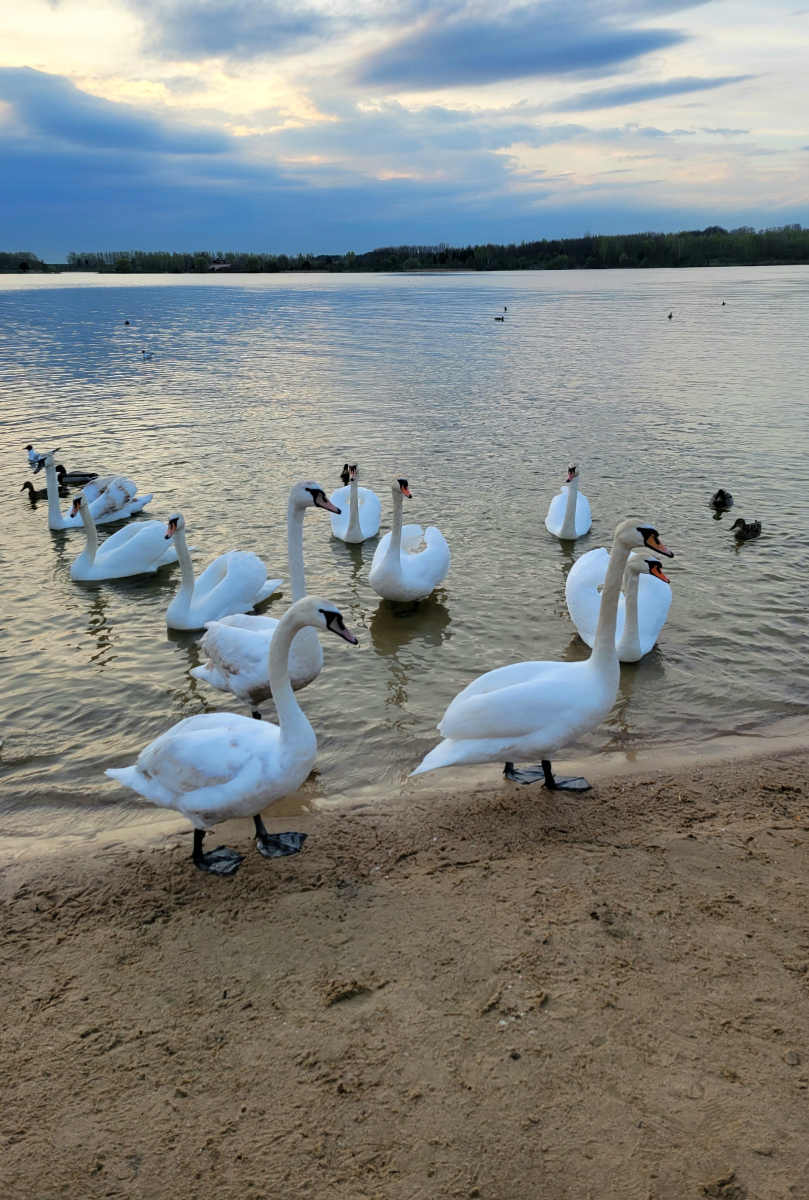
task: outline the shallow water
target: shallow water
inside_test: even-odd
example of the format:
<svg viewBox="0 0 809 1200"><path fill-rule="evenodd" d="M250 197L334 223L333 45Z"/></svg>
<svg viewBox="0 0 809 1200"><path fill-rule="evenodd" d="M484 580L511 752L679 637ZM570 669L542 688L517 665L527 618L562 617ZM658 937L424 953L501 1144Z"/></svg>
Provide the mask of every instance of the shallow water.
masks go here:
<svg viewBox="0 0 809 1200"><path fill-rule="evenodd" d="M575 556L609 542L617 521L636 515L654 522L677 557L666 565L675 598L657 649L639 664L623 667L621 694L610 720L584 741L585 751L703 740L809 712L806 658L808 271L805 267L717 270L385 276L119 277L100 276L0 277L0 396L3 539L0 829L8 833L91 831L144 816L102 770L133 761L142 745L182 717L212 708L247 711L188 675L199 660L196 634L167 634L163 613L179 581L178 567L129 581L74 585L67 571L84 532L50 533L44 501L34 508L18 489L28 473L23 444L61 447L59 458L69 466L122 470L155 495L145 516L184 512L198 567L229 547L256 550L274 575L287 576L285 500L291 482L314 476L330 493L346 458L360 462L362 483L380 493L387 528L392 473L407 473L414 494L405 518L441 527L454 557L446 584L412 614L379 601L366 582L375 542L352 548L332 539L326 513L307 514L305 548L308 588L337 602L362 643L358 650L324 637L325 670L299 698L320 740L317 771L304 790L310 797L397 786L437 739L435 726L452 696L480 672L525 657L585 657L564 603L564 578ZM545 533L543 519L570 458L578 462L595 521L573 550ZM763 520L763 537L738 547L728 528L736 515ZM733 514L716 521L707 499L720 484L735 494ZM278 615L288 604L288 589L265 610Z"/></svg>

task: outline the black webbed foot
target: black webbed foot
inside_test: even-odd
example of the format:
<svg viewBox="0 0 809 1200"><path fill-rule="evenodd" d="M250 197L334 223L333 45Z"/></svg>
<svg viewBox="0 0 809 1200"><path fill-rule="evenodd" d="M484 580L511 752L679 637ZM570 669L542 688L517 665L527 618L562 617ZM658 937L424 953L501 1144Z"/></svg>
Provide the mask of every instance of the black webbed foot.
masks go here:
<svg viewBox="0 0 809 1200"><path fill-rule="evenodd" d="M286 832L278 834L269 834L264 825L260 816L255 816L254 820L256 831L256 847L264 857L273 858L293 855L300 852L307 837L307 833L291 832Z"/></svg>
<svg viewBox="0 0 809 1200"><path fill-rule="evenodd" d="M192 857L197 868L205 872L224 876L234 875L245 857L235 850L226 846L221 846L207 853L203 853L202 847L205 831L194 830L194 847Z"/></svg>
<svg viewBox="0 0 809 1200"><path fill-rule="evenodd" d="M541 780L549 790L577 791L590 790L592 785L583 777L573 777L553 776L550 760L542 760L540 767L527 767L520 770L516 770L513 763L507 762L504 768L504 777L516 783L523 784L530 784Z"/></svg>
<svg viewBox="0 0 809 1200"><path fill-rule="evenodd" d="M252 710L251 715L254 719L261 720L262 718L260 711L256 710Z"/></svg>

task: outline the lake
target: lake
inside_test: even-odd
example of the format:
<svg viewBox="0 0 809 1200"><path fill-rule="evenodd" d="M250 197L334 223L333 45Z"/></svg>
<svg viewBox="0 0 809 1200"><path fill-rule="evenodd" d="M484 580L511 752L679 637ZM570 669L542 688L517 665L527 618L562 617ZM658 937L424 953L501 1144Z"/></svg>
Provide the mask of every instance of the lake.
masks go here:
<svg viewBox="0 0 809 1200"><path fill-rule="evenodd" d="M84 531L49 532L45 501L33 506L19 488L29 474L24 446L57 447L66 466L125 472L154 497L145 518L183 511L198 570L227 548L253 549L286 580L286 497L292 482L313 476L331 493L346 459L360 463L361 483L381 495L384 532L391 518L390 476L406 473L413 492L404 519L439 526L450 544L453 565L443 586L413 613L382 602L366 583L376 541L353 548L333 539L325 512L306 514L305 545L308 590L336 601L361 643L357 649L324 637L324 672L299 698L319 737L318 762L303 799L395 790L438 738L435 727L451 697L482 671L523 658L586 658L564 604L565 575L580 553L610 543L616 523L632 515L654 522L676 557L664 567L674 586L671 612L656 649L638 664L623 666L620 697L608 722L584 740L584 752L703 742L729 732L763 734L774 721L809 713L806 631L809 268L383 275L131 276L0 276L0 405L4 527L0 613L4 686L0 695L0 829L8 835L87 833L143 819L144 809L102 772L134 760L144 744L182 717L212 709L248 710L188 675L200 659L197 634L167 633L163 614L179 582L179 567L127 581L82 585L69 580L69 565L84 543ZM580 486L593 508L593 529L571 549L546 533L543 518L571 460L580 464ZM761 539L738 546L728 529L736 515L763 521ZM719 485L732 491L737 505L718 521L706 502ZM278 616L290 601L288 585L264 610Z"/></svg>

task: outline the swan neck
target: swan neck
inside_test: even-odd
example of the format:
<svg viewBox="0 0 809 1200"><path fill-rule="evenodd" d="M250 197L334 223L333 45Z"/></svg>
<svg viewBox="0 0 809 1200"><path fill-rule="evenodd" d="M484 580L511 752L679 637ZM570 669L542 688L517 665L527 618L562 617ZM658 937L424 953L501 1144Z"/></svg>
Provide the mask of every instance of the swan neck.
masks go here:
<svg viewBox="0 0 809 1200"><path fill-rule="evenodd" d="M564 518L560 535L561 538L570 539L575 539L576 535L576 512L578 492L578 478L576 475L568 486L567 498Z"/></svg>
<svg viewBox="0 0 809 1200"><path fill-rule="evenodd" d="M96 525L86 503L80 507L80 515L85 528L86 536L86 545L83 554L87 559L90 566L94 564L98 548L98 535Z"/></svg>
<svg viewBox="0 0 809 1200"><path fill-rule="evenodd" d="M350 513L346 536L350 539L359 541L362 537L362 532L360 524L359 515L358 481L354 478L350 483Z"/></svg>
<svg viewBox="0 0 809 1200"><path fill-rule="evenodd" d="M58 484L54 465L45 465L49 524L50 528L61 528L64 519L60 508L58 490Z"/></svg>
<svg viewBox="0 0 809 1200"><path fill-rule="evenodd" d="M177 529L174 535L174 542L181 569L181 585L176 596L181 597L190 603L195 587L195 576L193 564L187 543L184 529Z"/></svg>
<svg viewBox="0 0 809 1200"><path fill-rule="evenodd" d="M306 593L303 548L303 536L304 508L293 503L291 498L288 507L288 554L292 599L293 603L305 597Z"/></svg>
<svg viewBox="0 0 809 1200"><path fill-rule="evenodd" d="M307 729L311 731L311 727L296 700L289 677L289 655L292 642L297 633L305 627L305 623L298 619L288 611L279 623L270 641L269 658L269 678L272 695L276 708L282 737L286 740Z"/></svg>
<svg viewBox="0 0 809 1200"><path fill-rule="evenodd" d="M597 667L605 669L618 662L615 639L618 608L624 571L631 550L616 539L611 552L601 596L599 615L593 647L592 660Z"/></svg>
<svg viewBox="0 0 809 1200"><path fill-rule="evenodd" d="M392 492L393 506L393 516L391 530L391 538L386 557L399 561L400 557L400 552L402 528L403 494L399 491Z"/></svg>

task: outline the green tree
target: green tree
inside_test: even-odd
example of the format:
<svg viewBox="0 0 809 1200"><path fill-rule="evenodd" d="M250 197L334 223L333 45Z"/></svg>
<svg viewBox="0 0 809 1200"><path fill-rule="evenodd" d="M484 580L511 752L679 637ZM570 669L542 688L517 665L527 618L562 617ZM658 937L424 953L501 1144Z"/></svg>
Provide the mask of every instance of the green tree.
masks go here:
<svg viewBox="0 0 809 1200"><path fill-rule="evenodd" d="M195 271L202 273L207 272L209 265L208 259L204 255L200 255L196 257L195 256L193 264Z"/></svg>
<svg viewBox="0 0 809 1200"><path fill-rule="evenodd" d="M115 261L114 268L117 273L129 273L132 269L131 261L126 257L120 257Z"/></svg>

